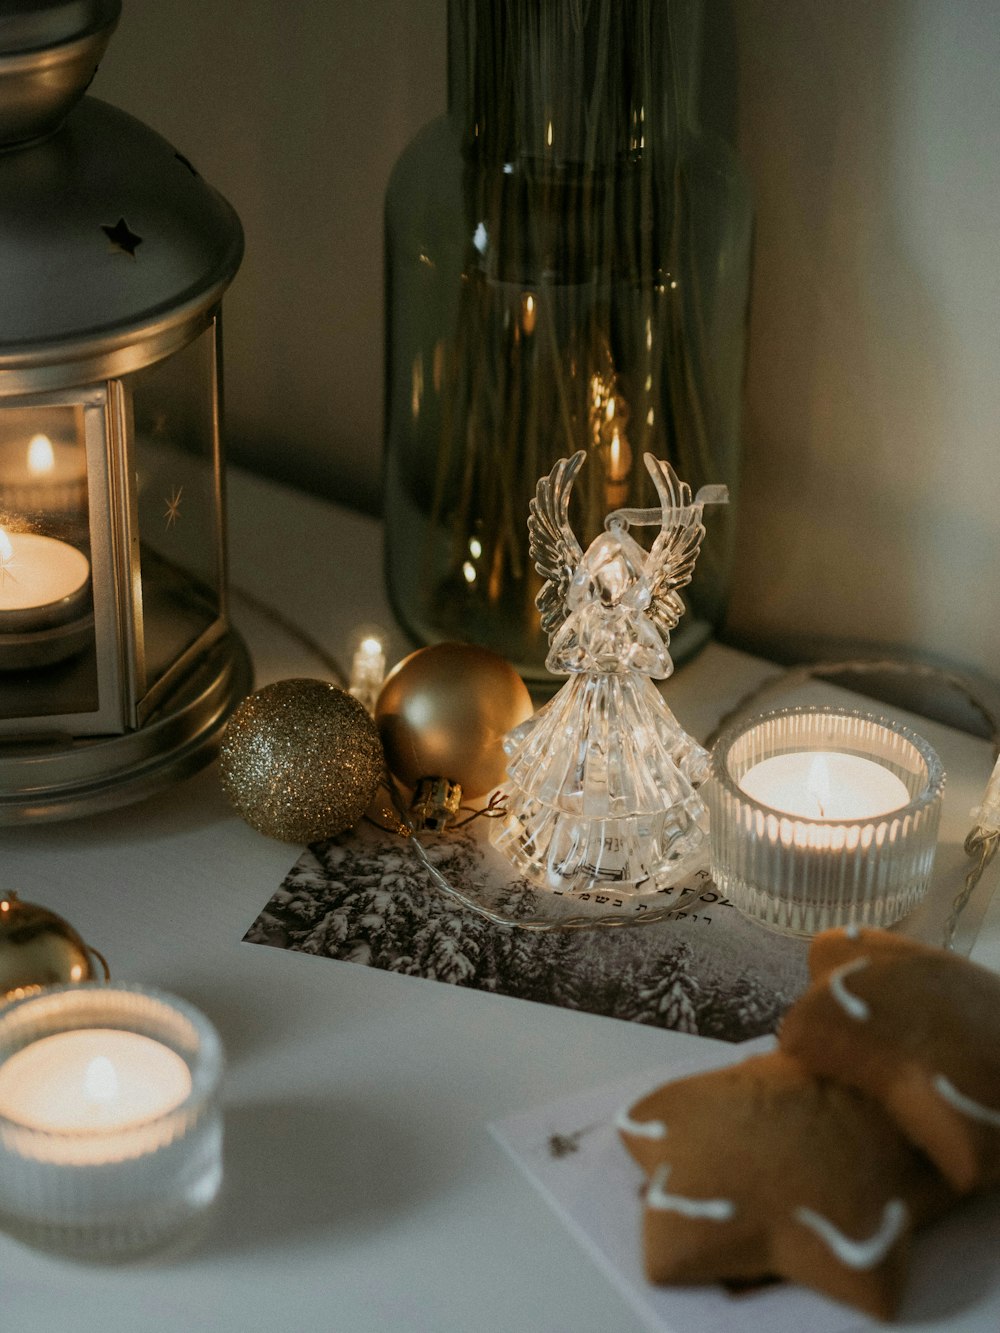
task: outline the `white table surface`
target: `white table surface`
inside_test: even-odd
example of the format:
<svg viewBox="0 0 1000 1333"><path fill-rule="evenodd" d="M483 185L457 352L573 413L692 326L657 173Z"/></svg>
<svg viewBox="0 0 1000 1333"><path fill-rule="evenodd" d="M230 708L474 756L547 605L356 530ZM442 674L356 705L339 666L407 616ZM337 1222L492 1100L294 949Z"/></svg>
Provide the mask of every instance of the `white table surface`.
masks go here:
<svg viewBox="0 0 1000 1333"><path fill-rule="evenodd" d="M255 834L224 803L214 768L143 804L79 821L2 831L2 885L65 915L109 960L115 978L161 986L198 1004L219 1027L228 1053L226 1186L213 1227L194 1250L170 1263L93 1269L48 1257L0 1237L0 1333L143 1333L410 1330L432 1333L543 1330L561 1333L632 1333L644 1326L492 1141L486 1122L640 1070L668 1065L702 1039L241 942L244 933L301 850ZM231 582L280 608L342 660L349 631L361 620L392 624L382 593L379 524L234 470L230 482ZM668 698L683 724L699 736L771 667L714 645L671 681ZM254 654L258 684L288 676L326 674L303 648L235 595L234 616ZM971 786L952 795L953 865L961 867L957 840L990 770L984 744L961 756ZM1000 969L1000 904L994 899L979 931L972 956ZM919 1330L996 1330L998 1314L972 1310ZM396 630L391 658L407 647Z"/></svg>

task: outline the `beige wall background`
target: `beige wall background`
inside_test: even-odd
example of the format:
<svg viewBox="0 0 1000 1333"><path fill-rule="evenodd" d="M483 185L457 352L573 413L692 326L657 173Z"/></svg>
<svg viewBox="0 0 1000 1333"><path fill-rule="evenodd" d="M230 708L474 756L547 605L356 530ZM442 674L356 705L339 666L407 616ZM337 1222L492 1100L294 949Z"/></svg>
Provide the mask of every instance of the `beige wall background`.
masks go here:
<svg viewBox="0 0 1000 1333"><path fill-rule="evenodd" d="M732 629L752 642L794 650L826 637L914 649L1000 676L1000 3L984 0L736 0L741 152L755 182L757 237L745 424L747 457Z"/></svg>
<svg viewBox="0 0 1000 1333"><path fill-rule="evenodd" d="M375 512L380 504L382 389L382 202L393 161L416 130L444 108L445 91L446 0L123 0L122 18L90 91L139 117L173 143L237 209L246 232L246 257L224 306L227 434L230 456L261 472Z"/></svg>
<svg viewBox="0 0 1000 1333"><path fill-rule="evenodd" d="M1000 0L708 0L707 120L734 134L755 186L757 225L738 564L729 627L740 642L791 657L836 641L912 651L1000 679ZM225 311L230 455L258 470L370 510L379 508L382 394L382 197L392 162L411 135L445 105L445 0L298 0L294 6L255 0L125 0L123 19L91 91L142 117L174 143L237 207L247 232L247 257Z"/></svg>

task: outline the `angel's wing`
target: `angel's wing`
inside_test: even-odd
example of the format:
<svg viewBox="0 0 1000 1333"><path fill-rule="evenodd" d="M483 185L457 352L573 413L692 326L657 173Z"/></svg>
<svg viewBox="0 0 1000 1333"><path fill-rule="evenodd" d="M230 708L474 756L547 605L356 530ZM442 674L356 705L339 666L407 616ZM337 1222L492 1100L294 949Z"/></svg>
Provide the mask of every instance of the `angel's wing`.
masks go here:
<svg viewBox="0 0 1000 1333"><path fill-rule="evenodd" d="M535 497L530 502L528 524L531 557L537 571L545 581L535 600L541 614L541 627L550 638L567 617L566 595L570 582L582 556L582 548L569 525L568 514L570 495L575 477L586 456L582 449L570 458L559 459L549 475L538 480Z"/></svg>
<svg viewBox="0 0 1000 1333"><path fill-rule="evenodd" d="M650 550L646 565L652 598L647 614L661 632L667 634L676 626L685 608L677 590L690 583L705 529L702 521L702 504L692 502L691 487L678 479L670 464L647 453L645 459L646 465L658 493L663 511L661 529Z"/></svg>

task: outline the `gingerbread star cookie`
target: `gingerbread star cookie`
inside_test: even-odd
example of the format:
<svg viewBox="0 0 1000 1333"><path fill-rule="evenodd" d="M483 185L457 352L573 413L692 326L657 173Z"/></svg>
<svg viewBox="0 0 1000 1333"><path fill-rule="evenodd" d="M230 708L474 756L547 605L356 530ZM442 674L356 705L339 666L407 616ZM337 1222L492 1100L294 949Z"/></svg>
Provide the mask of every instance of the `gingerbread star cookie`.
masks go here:
<svg viewBox="0 0 1000 1333"><path fill-rule="evenodd" d="M942 1179L902 1136L880 1106L855 1091L814 1076L778 1050L728 1068L665 1085L621 1113L617 1126L627 1148L649 1175L643 1212L645 1272L654 1282L691 1283L779 1276L801 1283L882 1318L892 1317L902 1294L910 1236L915 1225L943 1210L952 1197Z"/></svg>
<svg viewBox="0 0 1000 1333"><path fill-rule="evenodd" d="M922 1148L956 1189L962 1193L1000 1184L1000 977L956 954L876 930L848 928L819 934L810 948L810 970L815 983L786 1014L780 1032L780 1046L814 1072L858 1087L879 1101L913 1143Z"/></svg>

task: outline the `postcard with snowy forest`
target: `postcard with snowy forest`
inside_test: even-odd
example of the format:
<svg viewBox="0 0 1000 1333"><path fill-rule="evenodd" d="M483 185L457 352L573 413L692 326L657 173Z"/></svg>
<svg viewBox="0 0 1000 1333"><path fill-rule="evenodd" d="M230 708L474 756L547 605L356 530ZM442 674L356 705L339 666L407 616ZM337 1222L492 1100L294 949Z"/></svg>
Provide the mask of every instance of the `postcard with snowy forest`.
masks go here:
<svg viewBox="0 0 1000 1333"><path fill-rule="evenodd" d="M407 841L367 824L342 837L307 848L245 935L245 940L453 984L726 1040L741 1041L773 1031L781 1014L806 984L805 943L767 932L746 920L720 896L704 870L697 900L653 925L541 932L494 924L442 893ZM516 879L508 862L489 845L487 820L444 835L421 835L434 869L483 904L527 922L561 914L601 916L615 907L611 894L553 896ZM625 910L648 911L648 902Z"/></svg>

